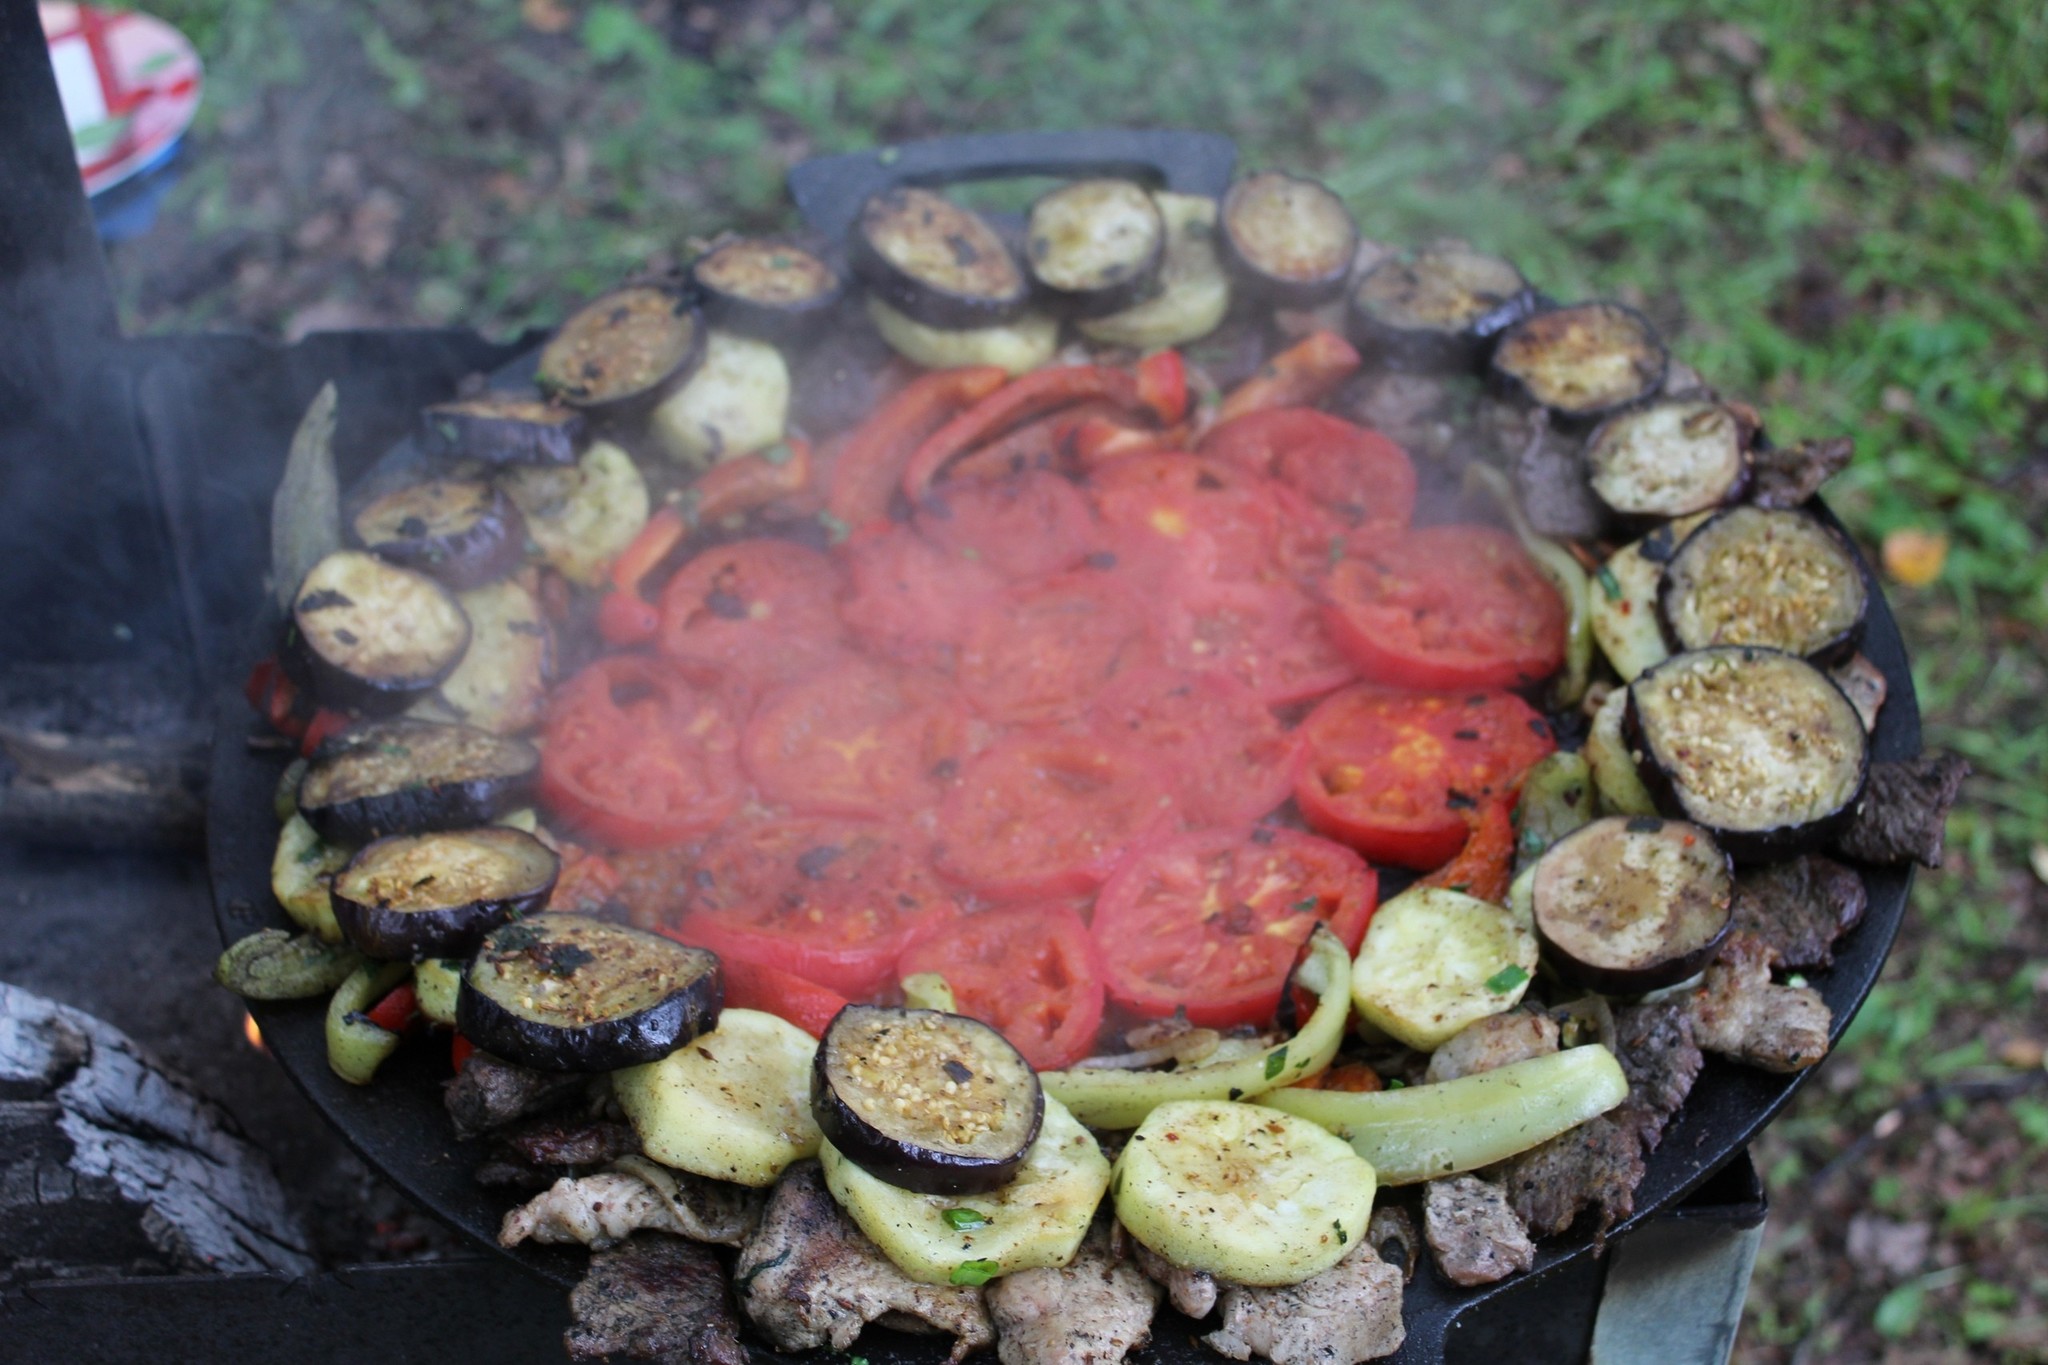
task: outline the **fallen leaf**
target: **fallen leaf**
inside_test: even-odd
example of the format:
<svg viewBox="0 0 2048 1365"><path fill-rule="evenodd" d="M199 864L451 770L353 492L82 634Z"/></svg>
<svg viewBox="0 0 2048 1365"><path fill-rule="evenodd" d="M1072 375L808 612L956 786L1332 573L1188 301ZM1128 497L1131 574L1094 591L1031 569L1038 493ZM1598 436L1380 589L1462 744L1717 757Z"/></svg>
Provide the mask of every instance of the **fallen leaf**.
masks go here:
<svg viewBox="0 0 2048 1365"><path fill-rule="evenodd" d="M2020 1070L2029 1071L2042 1067L2044 1058L2048 1058L2048 1046L2038 1039L2027 1037L2018 1037L2006 1041L1999 1049L1997 1055L2002 1064Z"/></svg>
<svg viewBox="0 0 2048 1365"><path fill-rule="evenodd" d="M2031 846L2029 854L2029 864L2036 878L2048 885L2048 844L2036 842Z"/></svg>
<svg viewBox="0 0 2048 1365"><path fill-rule="evenodd" d="M1886 572L1896 581L1910 587L1923 587L1935 581L1941 574L1949 547L1947 535L1911 528L1905 528L1889 533L1882 542L1881 559Z"/></svg>
<svg viewBox="0 0 2048 1365"><path fill-rule="evenodd" d="M535 31L547 34L557 34L566 31L575 21L574 13L557 0L521 0L520 11L523 22Z"/></svg>

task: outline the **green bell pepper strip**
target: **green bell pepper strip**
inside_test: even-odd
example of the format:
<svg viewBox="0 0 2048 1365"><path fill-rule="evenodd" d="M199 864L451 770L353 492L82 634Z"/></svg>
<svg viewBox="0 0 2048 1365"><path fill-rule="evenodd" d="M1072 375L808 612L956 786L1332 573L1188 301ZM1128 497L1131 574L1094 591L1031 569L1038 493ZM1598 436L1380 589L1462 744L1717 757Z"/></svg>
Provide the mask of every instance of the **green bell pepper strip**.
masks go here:
<svg viewBox="0 0 2048 1365"><path fill-rule="evenodd" d="M1493 498L1535 564L1558 591L1568 612L1564 669L1553 682L1551 700L1558 709L1573 707L1586 695L1595 643L1591 628L1591 589L1587 572L1559 542L1537 534L1530 527L1506 476L1497 469L1475 463L1465 470L1466 490L1481 490Z"/></svg>
<svg viewBox="0 0 2048 1365"><path fill-rule="evenodd" d="M428 958L417 964L414 971L414 983L419 1011L431 1023L453 1027L456 1023L456 1013L461 979L467 964L464 960L456 958Z"/></svg>
<svg viewBox="0 0 2048 1365"><path fill-rule="evenodd" d="M410 977L413 968L407 962L383 963L365 962L338 987L330 1001L324 1027L330 1068L343 1080L356 1085L368 1085L380 1065L397 1049L402 1036L370 1022L364 1014Z"/></svg>

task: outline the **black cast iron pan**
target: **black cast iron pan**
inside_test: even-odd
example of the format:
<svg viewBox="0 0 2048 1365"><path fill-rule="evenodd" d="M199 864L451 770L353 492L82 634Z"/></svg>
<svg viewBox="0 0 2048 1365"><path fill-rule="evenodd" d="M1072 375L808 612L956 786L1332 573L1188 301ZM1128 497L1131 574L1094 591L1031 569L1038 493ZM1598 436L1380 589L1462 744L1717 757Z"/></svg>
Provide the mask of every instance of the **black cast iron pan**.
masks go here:
<svg viewBox="0 0 2048 1365"><path fill-rule="evenodd" d="M269 1048L309 1099L368 1163L440 1218L490 1247L512 1197L472 1182L484 1145L456 1141L441 1105L441 1083L449 1075L444 1051L413 1046L401 1049L368 1088L338 1080L326 1066L322 1002L251 1006ZM888 185L1044 174L1112 173L1134 175L1187 192L1218 193L1228 184L1235 153L1227 138L1181 132L1104 131L1007 134L939 140L806 163L790 174L791 193L810 224L836 238L870 192ZM219 927L225 941L286 922L269 892L269 865L277 835L271 800L286 756L251 750L246 740L261 730L239 695L219 701L209 803L208 846ZM1711 1058L1655 1154L1636 1196L1637 1213L1613 1235L1676 1204L1743 1149L1810 1075L1776 1076ZM1394 1360L1438 1362L1461 1314L1507 1288L1541 1279L1595 1250L1589 1233L1544 1240L1532 1271L1499 1285L1461 1290L1424 1264L1405 1296L1407 1342ZM1911 869L1864 869L1870 903L1863 923L1845 939L1831 970L1810 976L1833 1012L1837 1039L1875 982L1906 910ZM1874 759L1902 759L1920 751L1919 712L1903 644L1882 593L1873 592L1864 652L1888 679L1889 695L1874 736ZM1162 1307L1151 1346L1133 1359L1163 1365L1212 1365L1221 1359L1195 1342L1200 1329ZM871 1328L859 1350L874 1365L938 1365L946 1351L938 1341ZM586 1259L582 1250L528 1244L507 1255L564 1289L579 1277ZM404 465L416 458L406 442L387 456L386 465ZM503 378L517 384L530 375L530 356ZM756 1344L757 1359L774 1360L777 1353Z"/></svg>

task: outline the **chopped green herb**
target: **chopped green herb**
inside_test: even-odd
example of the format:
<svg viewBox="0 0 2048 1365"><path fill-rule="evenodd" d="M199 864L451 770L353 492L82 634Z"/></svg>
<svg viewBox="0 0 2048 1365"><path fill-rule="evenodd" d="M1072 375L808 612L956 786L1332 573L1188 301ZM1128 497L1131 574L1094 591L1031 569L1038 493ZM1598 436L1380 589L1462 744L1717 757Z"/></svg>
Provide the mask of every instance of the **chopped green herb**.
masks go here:
<svg viewBox="0 0 2048 1365"><path fill-rule="evenodd" d="M1518 965L1508 965L1488 979L1485 984L1489 991L1496 994L1505 994L1529 981L1529 973Z"/></svg>
<svg viewBox="0 0 2048 1365"><path fill-rule="evenodd" d="M1281 1074L1285 1067L1288 1049L1284 1045L1267 1057L1264 1069L1264 1077L1269 1080L1276 1078Z"/></svg>
<svg viewBox="0 0 2048 1365"><path fill-rule="evenodd" d="M950 1281L953 1285L967 1286L982 1286L1000 1273L1000 1264L992 1260L979 1259L962 1262L951 1272Z"/></svg>
<svg viewBox="0 0 2048 1365"><path fill-rule="evenodd" d="M828 511L820 511L817 519L827 532L829 544L838 544L846 540L850 534L851 528L845 521Z"/></svg>
<svg viewBox="0 0 2048 1365"><path fill-rule="evenodd" d="M1244 1093L1242 1089L1237 1087L1230 1087L1227 1098L1233 1102L1242 1098Z"/></svg>
<svg viewBox="0 0 2048 1365"><path fill-rule="evenodd" d="M794 456L793 448L785 441L776 443L758 452L761 458L771 465L780 466L787 464Z"/></svg>
<svg viewBox="0 0 2048 1365"><path fill-rule="evenodd" d="M1333 1227L1336 1233L1340 1246L1348 1244L1348 1234L1342 1226L1341 1221L1333 1220Z"/></svg>
<svg viewBox="0 0 2048 1365"><path fill-rule="evenodd" d="M1319 903L1319 898L1314 896L1308 896L1294 903L1292 908L1296 912L1307 912L1315 910Z"/></svg>
<svg viewBox="0 0 2048 1365"><path fill-rule="evenodd" d="M1396 1090L1405 1089L1407 1085L1405 1081L1399 1078L1390 1078L1385 1081L1384 1088L1389 1091Z"/></svg>
<svg viewBox="0 0 2048 1365"><path fill-rule="evenodd" d="M1623 590L1617 578L1608 567L1604 566L1596 571L1595 577L1608 601L1619 601L1623 595Z"/></svg>
<svg viewBox="0 0 2048 1365"><path fill-rule="evenodd" d="M978 1210L965 1207L955 1207L944 1210L941 1215L950 1228L956 1231L966 1231L989 1226L992 1220Z"/></svg>

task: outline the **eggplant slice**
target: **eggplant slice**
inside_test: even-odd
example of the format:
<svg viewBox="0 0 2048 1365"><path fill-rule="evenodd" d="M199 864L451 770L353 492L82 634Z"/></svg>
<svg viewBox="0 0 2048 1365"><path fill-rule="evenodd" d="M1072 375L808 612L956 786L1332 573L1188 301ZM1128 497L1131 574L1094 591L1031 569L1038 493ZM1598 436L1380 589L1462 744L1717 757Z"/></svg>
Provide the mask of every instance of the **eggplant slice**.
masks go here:
<svg viewBox="0 0 2048 1365"><path fill-rule="evenodd" d="M1219 213L1224 258L1249 291L1280 307L1309 308L1335 297L1345 287L1359 243L1356 223L1342 199L1319 182L1278 172L1263 172L1238 180L1226 194Z"/></svg>
<svg viewBox="0 0 2048 1365"><path fill-rule="evenodd" d="M1362 276L1351 295L1352 332L1363 351L1391 369L1427 371L1473 369L1492 337L1534 309L1536 296L1519 270L1507 260L1449 241L1429 244L1408 257L1389 257Z"/></svg>
<svg viewBox="0 0 2048 1365"><path fill-rule="evenodd" d="M1560 840L1537 861L1531 889L1535 929L1550 963L1569 981L1609 994L1635 994L1678 983L1703 969L1730 928L1734 887L1731 863L1709 831L1684 821L1614 816L1595 821Z"/></svg>
<svg viewBox="0 0 2048 1365"><path fill-rule="evenodd" d="M816 252L782 239L741 237L722 242L696 259L689 272L707 320L714 326L775 344L788 345L818 339L820 320L842 300L846 286L839 272Z"/></svg>
<svg viewBox="0 0 2048 1365"><path fill-rule="evenodd" d="M715 954L649 933L581 915L547 913L500 927L485 938L462 981L457 1008L459 1030L479 1048L522 1066L544 1071L603 1072L655 1061L716 1027L725 996L722 970Z"/></svg>
<svg viewBox="0 0 2048 1365"><path fill-rule="evenodd" d="M1679 653L1630 683L1623 729L1649 791L1663 813L1705 826L1737 862L1758 862L1811 850L1838 834L1852 819L1870 767L1867 736L1855 708L1828 675L1796 656L1759 647L1732 646Z"/></svg>
<svg viewBox="0 0 2048 1365"><path fill-rule="evenodd" d="M1851 548L1839 535L1806 513L1744 506L1727 509L1700 524L1680 545L1663 573L1658 606L1667 634L1681 651L1720 645L1757 645L1807 657L1825 666L1852 656L1861 638L1869 596L1865 576Z"/></svg>
<svg viewBox="0 0 2048 1365"><path fill-rule="evenodd" d="M452 674L468 648L472 626L450 590L428 576L389 563L366 551L342 550L323 558L306 576L295 599L280 659L321 705L382 715L401 710Z"/></svg>
<svg viewBox="0 0 2048 1365"><path fill-rule="evenodd" d="M547 396L601 418L637 416L685 381L703 359L708 330L702 315L681 290L664 285L640 284L605 293L572 315L542 350L534 381Z"/></svg>
<svg viewBox="0 0 2048 1365"><path fill-rule="evenodd" d="M505 577L519 565L524 553L525 523L517 508L496 487L481 481L436 479L396 489L372 500L357 513L352 526L358 542L387 561L424 572L460 593Z"/></svg>
<svg viewBox="0 0 2048 1365"><path fill-rule="evenodd" d="M361 844L385 835L481 826L528 802L538 774L540 755L535 745L468 726L398 718L352 728L324 744L298 786L298 810L325 840Z"/></svg>
<svg viewBox="0 0 2048 1365"><path fill-rule="evenodd" d="M983 1193L1004 1186L1021 1166L1041 1127L1045 1099L1037 1074L1011 1044L986 1024L956 1014L855 1004L836 1014L817 1051L812 1080L812 1111L826 1139L847 1158L882 1181L923 1194Z"/></svg>
<svg viewBox="0 0 2048 1365"><path fill-rule="evenodd" d="M1748 445L1754 432L1734 411L1716 402L1661 402L1607 419L1588 439L1584 454L1591 486L1607 506L1626 517L1672 519L1733 503L1741 496L1749 475Z"/></svg>
<svg viewBox="0 0 2048 1365"><path fill-rule="evenodd" d="M1631 308L1612 302L1592 302L1540 311L1512 325L1502 334L1491 363L1493 374L1510 392L1520 393L1569 422L1589 421L1654 395L1662 385L1669 354L1648 320Z"/></svg>
<svg viewBox="0 0 2048 1365"><path fill-rule="evenodd" d="M866 203L848 241L849 261L854 271L885 304L915 322L946 329L984 328L1014 319L1025 310L1030 296L1029 278L1006 242L991 224L974 211L925 189L898 187L876 195Z"/></svg>
<svg viewBox="0 0 2048 1365"><path fill-rule="evenodd" d="M513 828L495 827L391 836L364 846L334 878L331 894L337 921L346 940L373 959L415 961L427 957L465 956L494 927L544 908L560 872L560 858L534 836Z"/></svg>
<svg viewBox="0 0 2048 1365"><path fill-rule="evenodd" d="M1168 237L1165 220L1151 194L1134 181L1109 179L1075 181L1045 194L1032 205L1027 222L1026 257L1036 281L1076 317L1096 317L1124 310L1146 299L1156 290Z"/></svg>
<svg viewBox="0 0 2048 1365"><path fill-rule="evenodd" d="M469 459L492 465L544 464L565 465L574 463L587 428L587 420L581 413L531 394L511 392L486 392L470 398L433 405L423 410L420 442L423 452L432 457L454 460Z"/></svg>

